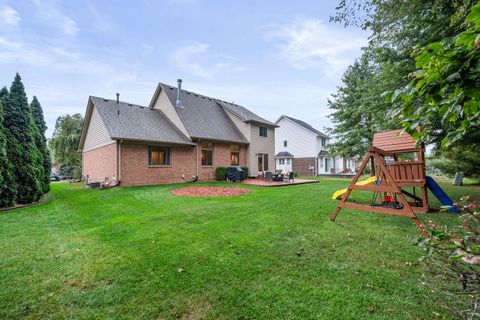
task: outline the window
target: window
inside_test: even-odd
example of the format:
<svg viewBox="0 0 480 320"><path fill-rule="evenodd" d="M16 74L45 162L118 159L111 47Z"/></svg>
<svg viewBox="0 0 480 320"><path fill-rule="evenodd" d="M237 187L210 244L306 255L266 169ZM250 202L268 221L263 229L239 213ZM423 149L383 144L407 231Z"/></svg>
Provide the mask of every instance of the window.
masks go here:
<svg viewBox="0 0 480 320"><path fill-rule="evenodd" d="M213 143L211 142L203 142L201 145L202 148L201 153L201 162L202 166L212 166L213 164Z"/></svg>
<svg viewBox="0 0 480 320"><path fill-rule="evenodd" d="M292 159L286 159L286 164L289 165L290 165L290 160Z"/></svg>
<svg viewBox="0 0 480 320"><path fill-rule="evenodd" d="M321 146L326 146L326 140L327 139L323 138L321 140Z"/></svg>
<svg viewBox="0 0 480 320"><path fill-rule="evenodd" d="M155 146L149 146L148 149L148 165L151 166L169 166L171 162L170 160L171 156L171 150L169 147Z"/></svg>
<svg viewBox="0 0 480 320"><path fill-rule="evenodd" d="M279 159L279 165L284 165L285 163L285 159L281 158L283 159Z"/></svg>
<svg viewBox="0 0 480 320"><path fill-rule="evenodd" d="M262 137L267 137L267 135L268 129L265 127L261 127L260 125L259 130L259 135Z"/></svg>
<svg viewBox="0 0 480 320"><path fill-rule="evenodd" d="M235 166L239 166L240 164L240 160L239 162L240 156L240 146L238 145L231 145L230 148L230 165Z"/></svg>
<svg viewBox="0 0 480 320"><path fill-rule="evenodd" d="M284 147L287 147L287 140L284 140L283 143Z"/></svg>

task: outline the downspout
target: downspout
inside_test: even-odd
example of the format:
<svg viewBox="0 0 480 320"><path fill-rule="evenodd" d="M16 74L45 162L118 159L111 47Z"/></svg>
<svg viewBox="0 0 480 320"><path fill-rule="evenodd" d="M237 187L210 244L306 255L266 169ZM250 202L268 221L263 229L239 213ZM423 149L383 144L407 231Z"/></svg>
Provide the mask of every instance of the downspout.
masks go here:
<svg viewBox="0 0 480 320"><path fill-rule="evenodd" d="M199 174L199 150L200 138L197 142L196 149L196 174L198 180Z"/></svg>
<svg viewBox="0 0 480 320"><path fill-rule="evenodd" d="M121 139L118 144L118 159L117 164L118 178L117 185L119 185L121 181L121 176L122 172L121 171L122 161L121 154L122 152L121 145L123 141L123 139Z"/></svg>

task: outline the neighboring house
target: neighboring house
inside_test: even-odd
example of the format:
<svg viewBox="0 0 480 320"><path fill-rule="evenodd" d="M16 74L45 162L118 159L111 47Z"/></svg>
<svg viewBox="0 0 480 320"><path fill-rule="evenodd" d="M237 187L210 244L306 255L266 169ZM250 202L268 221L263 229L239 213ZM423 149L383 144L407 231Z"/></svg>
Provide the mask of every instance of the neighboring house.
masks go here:
<svg viewBox="0 0 480 320"><path fill-rule="evenodd" d="M120 182L124 185L135 185L183 182L197 180L206 181L215 179L215 167L236 165L249 168L249 176L256 176L257 173L274 169L275 124L258 116L244 107L181 89L181 80L178 80L178 88L159 83L148 107L126 103L118 100L111 100L95 97L89 97L79 148L83 156L83 176L90 181L109 181Z"/></svg>
<svg viewBox="0 0 480 320"><path fill-rule="evenodd" d="M51 165L51 173L59 174L60 168L59 164L54 162L52 162Z"/></svg>
<svg viewBox="0 0 480 320"><path fill-rule="evenodd" d="M283 115L274 123L278 126L275 131L276 169L285 172L293 171L301 175L309 176L339 174L355 171L355 163L354 159L347 159L333 156L325 149L331 138L305 122L288 116Z"/></svg>

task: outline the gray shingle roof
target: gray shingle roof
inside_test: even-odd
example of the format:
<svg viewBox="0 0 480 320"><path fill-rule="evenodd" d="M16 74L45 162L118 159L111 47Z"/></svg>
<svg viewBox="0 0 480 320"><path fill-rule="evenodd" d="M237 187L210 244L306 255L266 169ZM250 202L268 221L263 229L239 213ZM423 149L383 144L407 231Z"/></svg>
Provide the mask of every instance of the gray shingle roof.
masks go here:
<svg viewBox="0 0 480 320"><path fill-rule="evenodd" d="M179 131L163 113L159 110L152 110L146 107L131 104L123 102L117 104L115 100L109 100L91 96L90 100L98 111L112 139L120 139L141 141L162 142L177 144L195 145L180 131Z"/></svg>
<svg viewBox="0 0 480 320"><path fill-rule="evenodd" d="M249 110L242 106L227 102L221 100L217 100L218 103L224 108L230 111L240 117L243 121L248 122L252 121L272 126L275 126L275 124L265 119L260 117Z"/></svg>
<svg viewBox="0 0 480 320"><path fill-rule="evenodd" d="M294 158L294 156L288 152L287 151L283 151L278 153L277 152L276 158Z"/></svg>
<svg viewBox="0 0 480 320"><path fill-rule="evenodd" d="M177 88L161 83L159 84L165 92L177 112L187 131L192 138L197 138L244 143L249 143L243 135L228 116L219 104L217 99L212 98L201 95L182 89L180 98L183 107L175 107L176 96Z"/></svg>
<svg viewBox="0 0 480 320"><path fill-rule="evenodd" d="M287 116L283 115L282 117L288 118L289 119L295 122L303 127L308 130L316 134L317 134L318 137L330 139L330 137L316 129L307 123L301 120Z"/></svg>

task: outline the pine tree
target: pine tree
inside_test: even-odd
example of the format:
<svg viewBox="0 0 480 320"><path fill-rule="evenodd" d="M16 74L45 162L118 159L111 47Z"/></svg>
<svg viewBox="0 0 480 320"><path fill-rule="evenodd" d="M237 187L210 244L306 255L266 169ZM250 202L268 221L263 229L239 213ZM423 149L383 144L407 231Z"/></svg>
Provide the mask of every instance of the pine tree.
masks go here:
<svg viewBox="0 0 480 320"><path fill-rule="evenodd" d="M51 163L50 154L47 146L45 134L47 127L44 119L43 110L36 96L34 96L30 106L31 111L36 129L35 136L35 142L39 153L41 158L42 167L40 181L41 185L42 193L43 194L47 193L50 189L50 179Z"/></svg>
<svg viewBox="0 0 480 320"><path fill-rule="evenodd" d="M17 183L17 202L22 204L29 203L36 201L41 197L42 193L40 182L38 178L41 174L41 166L39 154L35 142L35 127L25 91L21 78L17 73L11 86L10 91L5 101L4 116L4 124L7 140L7 154L14 167L14 176Z"/></svg>
<svg viewBox="0 0 480 320"><path fill-rule="evenodd" d="M8 95L8 91L6 87L3 87L0 91L0 207L4 207L13 206L16 201L16 184L13 175L14 168L7 155L7 146L6 142L5 129L3 123L3 117L4 113L3 106L3 102Z"/></svg>

